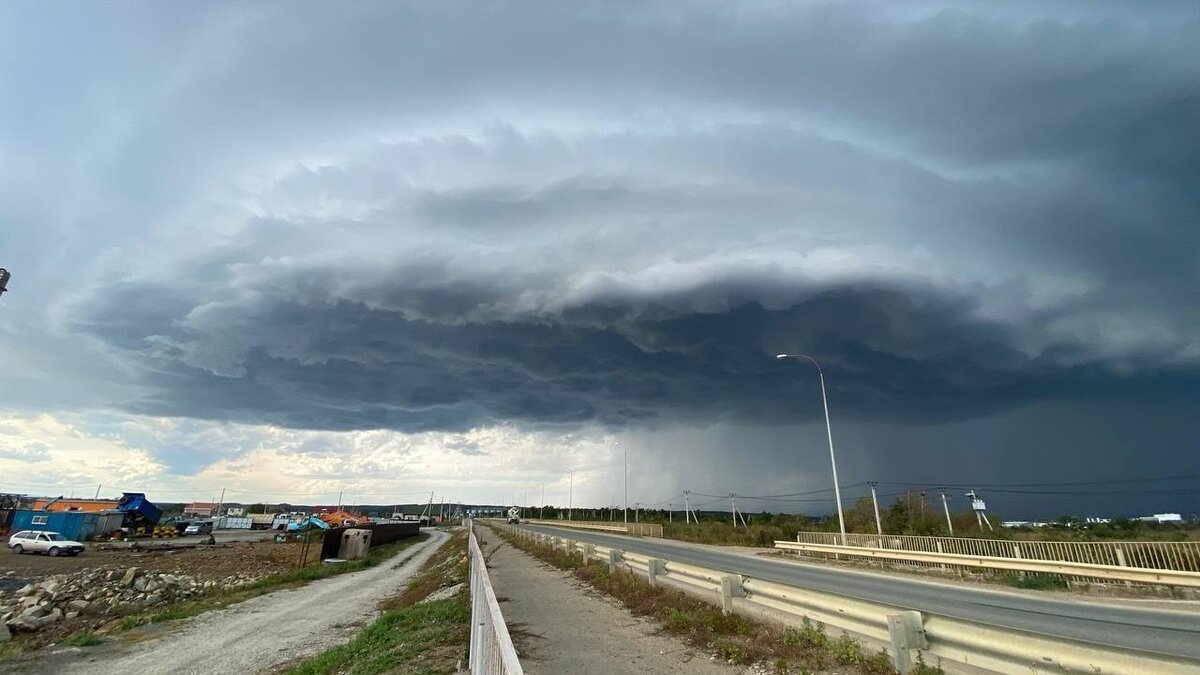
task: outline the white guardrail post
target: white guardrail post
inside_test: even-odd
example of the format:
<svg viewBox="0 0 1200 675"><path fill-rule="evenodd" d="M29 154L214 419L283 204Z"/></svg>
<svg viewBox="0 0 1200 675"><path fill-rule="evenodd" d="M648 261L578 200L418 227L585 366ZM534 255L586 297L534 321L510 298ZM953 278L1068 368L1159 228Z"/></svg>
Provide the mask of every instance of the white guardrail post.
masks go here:
<svg viewBox="0 0 1200 675"><path fill-rule="evenodd" d="M473 531L473 524L468 520L469 540L471 614L471 624L469 654L469 672L475 675L523 675L523 671L487 574L486 564Z"/></svg>

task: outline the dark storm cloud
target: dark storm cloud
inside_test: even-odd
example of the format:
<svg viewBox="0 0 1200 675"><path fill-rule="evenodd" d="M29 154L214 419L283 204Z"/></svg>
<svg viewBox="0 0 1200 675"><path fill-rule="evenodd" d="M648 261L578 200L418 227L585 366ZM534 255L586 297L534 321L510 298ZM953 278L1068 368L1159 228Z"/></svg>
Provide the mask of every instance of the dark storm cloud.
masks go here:
<svg viewBox="0 0 1200 675"><path fill-rule="evenodd" d="M144 337L141 354L151 354L153 396L128 404L139 412L327 429L389 427L405 431L458 430L508 420L534 425L597 423L619 426L728 418L765 424L782 424L820 412L796 401L817 399L815 373L806 367L774 361L776 351L802 351L822 356L838 406L865 418L896 422L947 422L1047 400L1096 399L1125 395L1185 396L1199 373L1192 369L1146 368L1133 375L1119 375L1103 363L1071 367L1073 344L1057 345L1042 358L1030 358L1010 345L1012 328L972 317L972 299L946 296L928 288L891 288L866 284L812 290L808 298L780 309L766 309L752 299L762 289L755 282L697 289L694 295L722 298L731 308L716 312L688 311L691 298L657 299L643 303L600 302L579 306L552 318L463 322L408 318L403 311L379 309L344 300L329 304L272 300L209 315L202 326ZM454 296L463 309L478 306L494 296L471 297L469 288L435 292L428 302L403 289L379 290L379 295L422 309ZM121 326L127 299L118 294L96 310ZM204 367L202 351L217 343L219 366Z"/></svg>

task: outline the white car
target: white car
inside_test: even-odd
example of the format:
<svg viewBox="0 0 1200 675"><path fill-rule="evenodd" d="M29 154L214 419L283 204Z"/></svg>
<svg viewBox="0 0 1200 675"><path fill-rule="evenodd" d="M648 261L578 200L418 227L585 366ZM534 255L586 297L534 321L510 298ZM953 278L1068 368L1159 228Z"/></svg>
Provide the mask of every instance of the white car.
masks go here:
<svg viewBox="0 0 1200 675"><path fill-rule="evenodd" d="M9 537L8 545L14 553L19 554L26 552L41 552L56 557L62 555L76 556L84 551L85 547L82 543L67 539L58 533L49 531L28 530L17 532Z"/></svg>

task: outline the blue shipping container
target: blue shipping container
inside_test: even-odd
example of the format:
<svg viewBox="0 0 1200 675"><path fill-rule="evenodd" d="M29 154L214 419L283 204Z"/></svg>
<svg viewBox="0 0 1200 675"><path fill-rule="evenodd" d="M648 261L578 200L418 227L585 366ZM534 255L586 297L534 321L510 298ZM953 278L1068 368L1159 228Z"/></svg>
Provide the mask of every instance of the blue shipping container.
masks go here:
<svg viewBox="0 0 1200 675"><path fill-rule="evenodd" d="M50 512L40 510L20 509L14 511L10 532L16 532L22 530L43 530L57 532L69 539L83 541L98 535L107 535L121 526L122 514L118 512L82 512L78 511Z"/></svg>

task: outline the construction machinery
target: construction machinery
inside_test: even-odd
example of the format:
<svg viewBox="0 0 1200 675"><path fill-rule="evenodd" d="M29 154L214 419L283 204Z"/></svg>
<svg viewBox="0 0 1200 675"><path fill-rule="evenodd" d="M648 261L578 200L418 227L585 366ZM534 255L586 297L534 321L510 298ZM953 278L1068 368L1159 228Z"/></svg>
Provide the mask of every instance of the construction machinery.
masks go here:
<svg viewBox="0 0 1200 675"><path fill-rule="evenodd" d="M314 528L319 529L326 530L330 528L329 524L318 516L314 515L302 521L287 523L286 531L290 533L307 531Z"/></svg>
<svg viewBox="0 0 1200 675"><path fill-rule="evenodd" d="M512 524L519 524L520 520L521 511L519 507L513 506L508 510L507 515L507 523Z"/></svg>
<svg viewBox="0 0 1200 675"><path fill-rule="evenodd" d="M152 534L162 517L161 510L146 498L144 493L124 492L116 508L123 513L122 527L128 534L141 535Z"/></svg>

